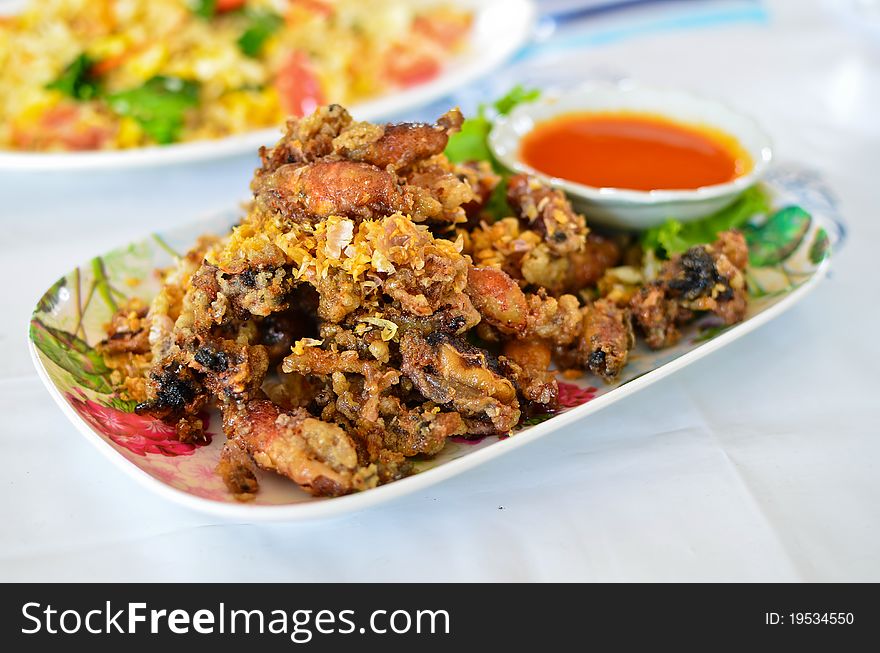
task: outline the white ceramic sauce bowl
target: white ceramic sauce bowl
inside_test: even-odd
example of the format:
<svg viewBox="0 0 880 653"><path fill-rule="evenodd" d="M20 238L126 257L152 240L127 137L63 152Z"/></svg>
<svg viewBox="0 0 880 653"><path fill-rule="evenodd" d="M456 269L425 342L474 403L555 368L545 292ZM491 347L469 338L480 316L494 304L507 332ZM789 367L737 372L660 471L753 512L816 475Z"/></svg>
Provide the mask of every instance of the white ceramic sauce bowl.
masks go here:
<svg viewBox="0 0 880 653"><path fill-rule="evenodd" d="M628 81L615 84L589 83L569 92L548 95L534 102L518 106L511 113L496 120L489 137L489 145L496 158L511 170L533 174L547 183L566 192L576 209L586 215L588 221L619 228L640 230L649 228L672 218L682 221L692 221L708 215L729 205L745 190L760 180L772 158L771 144L768 136L755 121L720 102L677 90L645 86ZM716 128L735 138L752 159L752 168L746 173L729 182L685 190L657 190L645 191L589 186L541 173L522 162L519 157L521 139L538 124L564 114L610 111L643 112L662 116L681 123Z"/></svg>

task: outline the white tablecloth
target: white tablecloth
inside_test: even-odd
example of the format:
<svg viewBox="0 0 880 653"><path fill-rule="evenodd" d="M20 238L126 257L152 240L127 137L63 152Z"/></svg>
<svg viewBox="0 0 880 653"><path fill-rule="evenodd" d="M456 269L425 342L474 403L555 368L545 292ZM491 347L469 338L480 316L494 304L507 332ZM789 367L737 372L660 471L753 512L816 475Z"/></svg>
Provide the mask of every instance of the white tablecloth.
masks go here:
<svg viewBox="0 0 880 653"><path fill-rule="evenodd" d="M725 98L755 115L771 131L779 158L818 168L837 193L852 233L827 283L781 318L722 351L583 422L429 490L353 516L303 524L259 525L221 522L165 502L128 479L80 437L49 398L32 369L25 345L27 319L37 297L62 273L95 254L145 234L227 206L243 196L254 161L246 159L192 167L88 174L0 174L2 321L0 325L0 434L4 461L0 507L0 580L872 580L880 580L880 349L877 268L880 235L880 35L867 24L847 17L842 8L856 3L771 2L763 19L678 21L664 30L594 39L574 58L585 71L611 71L645 81L685 87Z"/></svg>

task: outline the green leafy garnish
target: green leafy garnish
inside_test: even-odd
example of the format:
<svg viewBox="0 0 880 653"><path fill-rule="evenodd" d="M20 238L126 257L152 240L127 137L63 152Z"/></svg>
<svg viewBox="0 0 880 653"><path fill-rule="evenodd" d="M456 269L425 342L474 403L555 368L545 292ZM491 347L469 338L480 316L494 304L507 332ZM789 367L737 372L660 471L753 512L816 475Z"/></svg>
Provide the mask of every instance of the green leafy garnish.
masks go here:
<svg viewBox="0 0 880 653"><path fill-rule="evenodd" d="M504 96L496 101L492 106L499 115L506 115L518 105L531 102L539 98L541 93L539 89L527 89L521 85L516 85Z"/></svg>
<svg viewBox="0 0 880 653"><path fill-rule="evenodd" d="M207 19L213 17L216 12L216 0L191 0L189 4L194 14Z"/></svg>
<svg viewBox="0 0 880 653"><path fill-rule="evenodd" d="M462 124L460 131L450 136L445 152L448 158L452 161L458 163L469 161L489 160L496 168L496 164L486 143L486 139L492 124L483 116L482 108L476 117L466 119Z"/></svg>
<svg viewBox="0 0 880 653"><path fill-rule="evenodd" d="M535 100L540 96L540 89L526 89L520 85L516 85L506 95L490 105L482 104L478 107L477 115L464 121L460 131L450 137L445 152L450 160L457 163L484 160L490 161L496 172L507 173L493 157L487 143L489 133L492 127L492 118L499 115L505 115L518 105Z"/></svg>
<svg viewBox="0 0 880 653"><path fill-rule="evenodd" d="M748 220L757 214L766 213L769 209L769 199L765 191L756 186L745 191L734 203L715 213L696 221L684 223L671 219L660 225L647 230L642 237L643 249L664 252L667 257L682 252L695 245L710 243L716 239L718 233L745 225Z"/></svg>
<svg viewBox="0 0 880 653"><path fill-rule="evenodd" d="M133 89L112 94L107 99L111 108L120 115L133 117L147 134L160 144L167 144L176 140L182 127L186 110L197 105L199 98L199 87L197 82L168 76L156 76L147 81L143 86Z"/></svg>
<svg viewBox="0 0 880 653"><path fill-rule="evenodd" d="M764 223L757 225L747 225L744 231L749 247L749 260L752 265L760 267L767 267L777 265L789 257L798 247L808 232L812 220L810 214L798 206L789 206L778 211L771 216Z"/></svg>
<svg viewBox="0 0 880 653"><path fill-rule="evenodd" d="M496 219L508 216L511 212L506 200L508 171L494 158L488 146L488 137L492 127L492 119L499 115L506 115L519 104L530 102L540 97L540 89L527 89L520 85L516 85L504 96L490 105L480 104L477 115L464 121L460 131L450 137L445 152L448 158L455 163L485 160L490 162L493 168L501 177L501 181L494 190L484 209L484 213Z"/></svg>
<svg viewBox="0 0 880 653"><path fill-rule="evenodd" d="M270 11L252 11L247 14L250 22L249 26L237 41L239 47L244 54L250 57L258 57L266 41L281 28L284 22L282 16Z"/></svg>
<svg viewBox="0 0 880 653"><path fill-rule="evenodd" d="M95 98L100 92L99 80L92 74L92 67L96 62L83 52L70 63L56 80L48 84L45 88L57 90L68 96L81 101L89 100Z"/></svg>

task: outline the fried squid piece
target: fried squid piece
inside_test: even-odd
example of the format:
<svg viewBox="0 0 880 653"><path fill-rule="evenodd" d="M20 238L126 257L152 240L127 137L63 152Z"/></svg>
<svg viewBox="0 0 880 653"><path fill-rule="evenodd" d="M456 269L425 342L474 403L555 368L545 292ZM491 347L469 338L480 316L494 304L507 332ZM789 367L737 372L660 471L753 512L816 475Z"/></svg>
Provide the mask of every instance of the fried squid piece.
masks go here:
<svg viewBox="0 0 880 653"><path fill-rule="evenodd" d="M452 109L438 119L437 124L415 123L389 124L382 126L365 123L359 123L342 132L333 142L334 151L341 156L350 160L368 163L382 169L402 170L418 162L443 152L447 144L449 135L458 131L464 118L458 109Z"/></svg>
<svg viewBox="0 0 880 653"><path fill-rule="evenodd" d="M554 254L565 255L583 249L587 230L584 218L575 212L562 192L548 187L534 178L524 174L512 176L508 183L507 201L520 218L532 229L539 233Z"/></svg>
<svg viewBox="0 0 880 653"><path fill-rule="evenodd" d="M455 435L466 435L467 428L460 414L452 411L444 412L437 406L429 402L411 409L405 409L395 397L388 397L383 403L383 411L385 426L383 433L383 447L407 457L420 454L433 455L439 452L444 446L448 438Z"/></svg>
<svg viewBox="0 0 880 653"><path fill-rule="evenodd" d="M447 302L441 306L431 314L426 316L416 315L402 311L393 306L385 310L385 317L397 325L400 333L412 330L425 335L435 332L440 332L452 335L460 335L477 325L482 318L466 294L459 293L449 297Z"/></svg>
<svg viewBox="0 0 880 653"><path fill-rule="evenodd" d="M585 288L596 284L603 276L608 269L617 265L621 259L621 249L613 240L604 237L594 232L590 232L586 238L584 249L567 255L569 266L563 287L565 292L576 293Z"/></svg>
<svg viewBox="0 0 880 653"><path fill-rule="evenodd" d="M437 223L458 224L467 221L466 205L479 200L476 189L467 179L462 177L444 155L439 155L419 162L406 172L405 179L409 189L422 189L442 209L432 221ZM427 206L429 199L423 199L423 203Z"/></svg>
<svg viewBox="0 0 880 653"><path fill-rule="evenodd" d="M263 399L240 404L226 404L223 410L223 427L228 439L242 447L261 468L272 471L291 479L311 494L322 496L337 496L374 486L378 483L375 466L359 468L356 448L348 435L337 425L324 422L312 417L303 409L284 411L270 401Z"/></svg>
<svg viewBox="0 0 880 653"><path fill-rule="evenodd" d="M138 404L135 409L138 414L149 414L170 424L176 424L177 437L182 441L196 441L204 439L199 427L200 423L198 416L207 403L209 398L199 374L178 362L171 360L154 365L149 374L147 382L147 400Z"/></svg>
<svg viewBox="0 0 880 653"><path fill-rule="evenodd" d="M551 294L576 293L596 283L603 275L607 269L618 264L621 257L620 247L613 241L593 232L588 233L583 240L581 249L564 254L557 253L537 231L523 227L520 221L514 218L506 218L490 224L483 223L468 233L469 252L478 266L490 266L502 269L524 287L542 288Z"/></svg>
<svg viewBox="0 0 880 653"><path fill-rule="evenodd" d="M317 108L311 115L288 120L283 138L272 148L260 147L260 154L262 165L256 172L257 177L273 172L284 165L295 163L299 164L318 160L333 153L333 140L346 128L352 124L352 119L347 110L338 104L334 104Z"/></svg>
<svg viewBox="0 0 880 653"><path fill-rule="evenodd" d="M189 367L201 373L203 386L214 396L227 401L245 401L258 395L260 388L268 370L269 357L265 347L258 345L253 346L232 340L206 337L188 346L178 358L185 360Z"/></svg>
<svg viewBox="0 0 880 653"><path fill-rule="evenodd" d="M649 347L653 349L660 349L675 344L680 338L679 324L685 322L691 318L693 314L688 311L682 311L681 307L678 302L667 296L667 289L661 282L655 282L641 288L637 294L632 297L630 304L634 318Z"/></svg>
<svg viewBox="0 0 880 653"><path fill-rule="evenodd" d="M557 298L549 296L542 291L528 295L529 311L527 329L529 336L543 339L555 345L564 346L574 341L582 334L583 324L579 301L574 295L563 295Z"/></svg>
<svg viewBox="0 0 880 653"><path fill-rule="evenodd" d="M468 221L468 227L473 228L479 225L479 217L495 189L501 181L501 177L494 172L490 163L486 161L471 161L452 165L453 169L460 179L468 184L474 194L474 199L463 205Z"/></svg>
<svg viewBox="0 0 880 653"><path fill-rule="evenodd" d="M97 346L98 351L105 355L112 355L129 353L136 354L144 354L150 352L149 333L149 324L146 319L147 313L147 307L137 300L134 300L127 305L119 309L113 316L107 328L107 338Z"/></svg>
<svg viewBox="0 0 880 653"><path fill-rule="evenodd" d="M401 370L424 397L440 405L449 406L463 417L469 434L507 434L519 421L520 411L515 388L512 382L502 376L498 361L487 352L445 334L433 334L425 337L411 331L401 338L400 351L402 359Z"/></svg>
<svg viewBox="0 0 880 653"><path fill-rule="evenodd" d="M513 380L523 398L530 402L555 409L558 402L558 385L554 374L549 370L552 358L552 347L545 341L538 339L528 340L507 340L503 346L503 355L500 359L507 375Z"/></svg>
<svg viewBox="0 0 880 653"><path fill-rule="evenodd" d="M627 362L629 352L636 343L628 310L617 307L612 301L599 300L584 308L584 330L578 345L578 356L582 366L607 381L611 381L617 377Z"/></svg>
<svg viewBox="0 0 880 653"><path fill-rule="evenodd" d="M734 231L722 232L714 244L694 246L664 263L656 280L646 285L631 299L630 304L634 317L649 346L656 349L675 344L680 337L679 326L691 320L696 313L713 313L727 326L743 320L747 309L746 285L744 272L748 259L747 245L741 233Z"/></svg>
<svg viewBox="0 0 880 653"><path fill-rule="evenodd" d="M251 501L259 490L259 485L256 475L256 467L254 462L242 447L237 444L232 440L228 440L221 451L220 458L216 470L235 499L239 501Z"/></svg>
<svg viewBox="0 0 880 653"><path fill-rule="evenodd" d="M382 169L403 170L416 163L443 152L451 134L458 131L464 118L458 109L452 109L440 117L435 124L417 123L401 123L381 125L353 121L348 111L338 104L318 108L312 115L289 120L283 138L272 148L260 148L262 165L256 174L256 178L269 174L288 164L312 163L325 158L365 163Z"/></svg>
<svg viewBox="0 0 880 653"><path fill-rule="evenodd" d="M468 270L468 285L466 291L473 304L484 320L504 334L513 335L520 337L524 336L528 327L529 306L525 295L520 287L511 277L501 270L488 267L483 268L473 267Z"/></svg>
<svg viewBox="0 0 880 653"><path fill-rule="evenodd" d="M290 164L282 166L260 180L255 189L257 205L271 214L276 213L300 223L313 223L332 215L360 219L386 216L395 213L418 215L417 198L402 185L394 173L379 169L366 163L342 160L323 160L305 165Z"/></svg>
<svg viewBox="0 0 880 653"><path fill-rule="evenodd" d="M558 298L549 296L542 288L538 293L524 293L518 284L501 269L487 268L470 268L468 275L468 285L466 292L485 322L506 336L513 336L517 338L534 337L561 345L568 344L581 334L582 326L578 299L572 295L562 295Z"/></svg>
<svg viewBox="0 0 880 653"><path fill-rule="evenodd" d="M177 436L183 443L205 440L200 414L212 396L223 402L245 401L260 394L260 387L268 369L268 355L263 345L250 345L220 338L196 337L174 349L173 355L154 364L146 385L146 400L136 405L136 412L150 415L176 425Z"/></svg>
<svg viewBox="0 0 880 653"><path fill-rule="evenodd" d="M520 275L531 286L542 288L554 295L565 293L577 293L586 288L595 285L607 269L617 264L620 259L620 249L614 242L591 232L586 238L582 249L563 255L556 254L548 244L540 243L521 257L519 265Z"/></svg>
<svg viewBox="0 0 880 653"><path fill-rule="evenodd" d="M607 382L611 382L617 378L627 362L629 351L633 348L635 341L629 311L618 307L610 300L600 299L583 308L583 333L572 345L557 348L556 359L559 365L567 369L578 369L587 370L600 377Z"/></svg>
<svg viewBox="0 0 880 653"><path fill-rule="evenodd" d="M328 381L336 398L336 407L346 418L356 422L360 421L375 422L379 417L379 407L382 396L390 387L397 384L400 377L400 371L388 368L377 360L362 359L358 351L326 349L314 346L309 346L293 352L282 362L282 370L287 373L321 377Z"/></svg>

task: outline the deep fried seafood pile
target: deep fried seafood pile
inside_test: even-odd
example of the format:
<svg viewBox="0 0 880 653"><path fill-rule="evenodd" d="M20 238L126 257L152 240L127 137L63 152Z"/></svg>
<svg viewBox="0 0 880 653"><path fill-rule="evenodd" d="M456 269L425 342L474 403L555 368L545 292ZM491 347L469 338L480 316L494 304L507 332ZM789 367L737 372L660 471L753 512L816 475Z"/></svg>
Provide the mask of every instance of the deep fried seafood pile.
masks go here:
<svg viewBox="0 0 880 653"><path fill-rule="evenodd" d="M648 346L657 349L675 344L680 337L679 327L693 319L696 313L708 312L717 316L723 325L731 325L744 319L747 307L746 283L743 272L748 262L748 249L743 235L737 231L722 232L714 244L692 247L682 254L674 257L664 264L657 279L641 288L630 301L633 317L643 332Z"/></svg>
<svg viewBox="0 0 880 653"><path fill-rule="evenodd" d="M714 312L728 323L743 318L745 249L743 239L734 233L668 261L656 281L622 295L608 279L622 259L617 242L591 232L562 194L522 175L508 179L508 200L513 216L490 224L478 218L499 179L485 162L452 164L443 153L449 136L461 126L461 114L453 109L433 124L377 125L353 121L344 108L333 104L290 124L278 145L264 150L252 184L254 199L247 216L224 239L203 239L166 278L164 287L148 309L132 306L114 318L101 349L118 374L121 391L140 401L138 409L175 425L182 441L204 438L199 415L210 402L220 409L227 441L218 468L232 493L245 501L258 491L256 467L286 476L314 495L340 495L394 480L409 472L408 457L439 453L449 437L510 433L526 413L556 408L559 388L551 366L592 372L608 381L618 376L634 343L632 316L652 347L672 343L680 325L698 312Z"/></svg>

